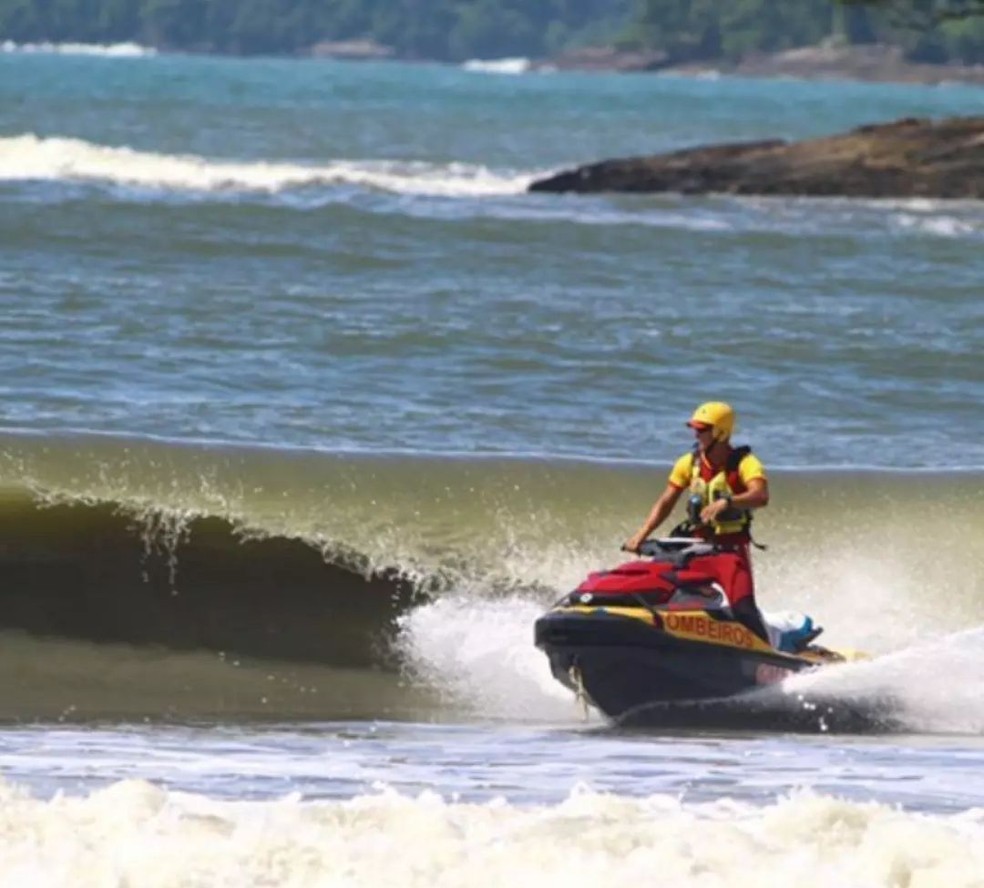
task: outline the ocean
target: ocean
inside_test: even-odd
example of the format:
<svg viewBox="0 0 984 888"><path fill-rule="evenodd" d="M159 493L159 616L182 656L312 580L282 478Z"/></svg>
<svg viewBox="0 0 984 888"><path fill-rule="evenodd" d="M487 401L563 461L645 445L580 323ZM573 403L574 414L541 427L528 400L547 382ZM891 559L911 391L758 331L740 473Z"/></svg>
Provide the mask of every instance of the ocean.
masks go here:
<svg viewBox="0 0 984 888"><path fill-rule="evenodd" d="M981 113L980 87L527 72L522 64L439 65L197 57L142 52L139 47L1 46L0 58L0 664L0 884L15 886L498 886L514 880L545 886L984 886L984 204L946 201L526 194L534 178L577 163L729 140L812 137L900 117ZM590 571L615 564L692 438L684 424L697 402L726 399L738 410L737 441L750 443L769 469L773 501L756 519L758 600L765 610L806 610L825 628L824 644L867 651L871 658L789 681L789 699L892 700L892 721L858 734L832 730L822 711L799 732L752 724L631 731L608 724L557 684L532 640L534 619Z"/></svg>

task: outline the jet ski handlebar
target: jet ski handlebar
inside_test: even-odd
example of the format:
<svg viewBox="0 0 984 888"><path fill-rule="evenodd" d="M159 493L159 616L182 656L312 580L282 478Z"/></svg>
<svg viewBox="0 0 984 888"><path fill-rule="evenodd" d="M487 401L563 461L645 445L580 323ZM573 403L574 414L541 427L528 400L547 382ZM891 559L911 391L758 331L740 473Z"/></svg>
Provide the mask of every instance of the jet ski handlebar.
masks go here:
<svg viewBox="0 0 984 888"><path fill-rule="evenodd" d="M636 553L642 556L655 558L676 559L687 558L692 556L710 554L718 551L718 547L712 543L699 538L685 537L667 537L665 538L647 539L637 548ZM622 551L630 551L623 546Z"/></svg>

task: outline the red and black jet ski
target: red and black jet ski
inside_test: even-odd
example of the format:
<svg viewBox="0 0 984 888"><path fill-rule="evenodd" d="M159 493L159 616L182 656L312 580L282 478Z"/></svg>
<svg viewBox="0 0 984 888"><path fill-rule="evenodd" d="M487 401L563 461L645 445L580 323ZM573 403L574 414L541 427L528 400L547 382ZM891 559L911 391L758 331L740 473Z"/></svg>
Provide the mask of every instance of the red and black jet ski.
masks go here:
<svg viewBox="0 0 984 888"><path fill-rule="evenodd" d="M645 558L625 563L610 570L593 573L535 622L535 644L547 654L554 677L618 723L646 723L639 713L658 711L661 704L734 698L780 682L794 673L853 658L813 644L821 631L804 615L785 615L784 626L765 624L771 640L766 641L735 617L714 569L714 556L722 553L714 544L688 537L646 541L639 553Z"/></svg>

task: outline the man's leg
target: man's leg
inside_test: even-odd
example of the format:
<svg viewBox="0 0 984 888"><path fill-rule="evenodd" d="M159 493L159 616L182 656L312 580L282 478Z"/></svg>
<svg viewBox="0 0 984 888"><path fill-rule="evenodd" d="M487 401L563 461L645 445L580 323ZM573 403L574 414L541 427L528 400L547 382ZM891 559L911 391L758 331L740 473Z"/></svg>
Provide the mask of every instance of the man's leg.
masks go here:
<svg viewBox="0 0 984 888"><path fill-rule="evenodd" d="M769 643L769 635L756 604L754 594L754 584L749 554L746 548L739 548L716 557L720 567L721 582L726 592L733 613L740 622L765 641Z"/></svg>

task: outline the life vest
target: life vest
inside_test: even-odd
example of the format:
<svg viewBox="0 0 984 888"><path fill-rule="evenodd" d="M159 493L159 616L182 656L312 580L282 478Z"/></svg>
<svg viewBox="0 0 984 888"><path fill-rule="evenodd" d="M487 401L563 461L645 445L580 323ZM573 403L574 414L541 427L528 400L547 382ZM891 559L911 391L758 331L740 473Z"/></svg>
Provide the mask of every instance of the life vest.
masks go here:
<svg viewBox="0 0 984 888"><path fill-rule="evenodd" d="M691 473L690 494L700 496L702 507L725 496L733 496L746 489L740 477L739 468L741 461L752 452L749 446L742 446L731 450L723 468L707 482L701 476L701 457L696 448L693 453ZM752 518L750 510L731 508L722 512L712 527L714 536L749 533Z"/></svg>

